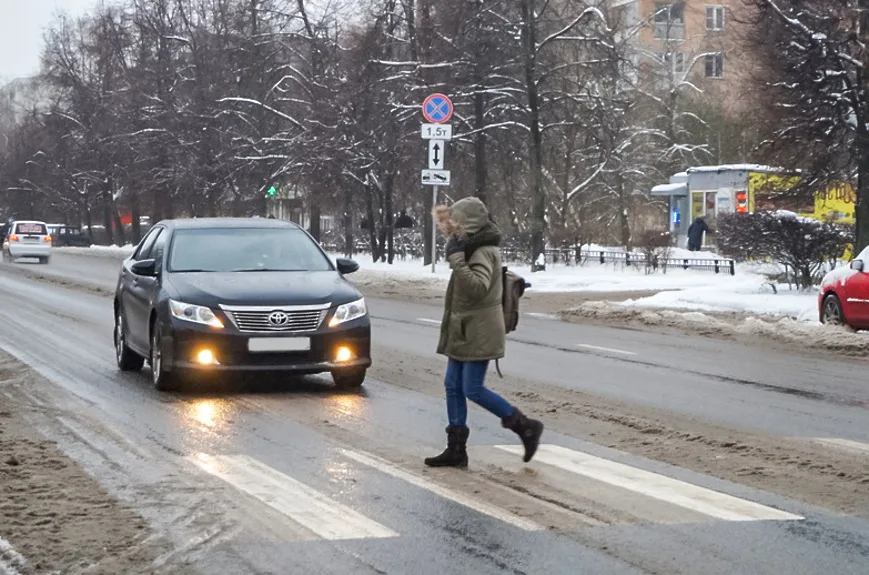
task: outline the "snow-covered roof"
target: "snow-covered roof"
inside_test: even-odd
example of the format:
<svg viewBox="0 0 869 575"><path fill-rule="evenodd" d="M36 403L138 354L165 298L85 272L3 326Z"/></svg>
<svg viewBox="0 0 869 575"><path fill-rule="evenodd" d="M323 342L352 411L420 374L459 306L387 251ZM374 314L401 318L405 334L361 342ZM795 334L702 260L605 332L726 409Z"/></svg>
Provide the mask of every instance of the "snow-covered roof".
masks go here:
<svg viewBox="0 0 869 575"><path fill-rule="evenodd" d="M651 191L651 195L666 195L664 196L687 194L688 192L688 188L686 183L670 183L668 184L662 184L654 186Z"/></svg>
<svg viewBox="0 0 869 575"><path fill-rule="evenodd" d="M740 171L763 172L773 173L786 171L784 169L758 164L721 164L723 165L703 166L688 168L687 173L704 173L728 171Z"/></svg>

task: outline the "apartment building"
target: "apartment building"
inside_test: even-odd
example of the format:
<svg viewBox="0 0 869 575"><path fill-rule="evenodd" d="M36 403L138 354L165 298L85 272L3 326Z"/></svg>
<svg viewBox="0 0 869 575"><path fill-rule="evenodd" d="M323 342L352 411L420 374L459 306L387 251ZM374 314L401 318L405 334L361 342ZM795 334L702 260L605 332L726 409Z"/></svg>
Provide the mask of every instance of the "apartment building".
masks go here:
<svg viewBox="0 0 869 575"><path fill-rule="evenodd" d="M635 61L642 78L656 78L658 82L680 83L688 80L707 92L738 92L738 85L745 77L745 58L740 48L740 23L738 17L744 8L742 0L613 0L612 4L618 24L635 46Z"/></svg>

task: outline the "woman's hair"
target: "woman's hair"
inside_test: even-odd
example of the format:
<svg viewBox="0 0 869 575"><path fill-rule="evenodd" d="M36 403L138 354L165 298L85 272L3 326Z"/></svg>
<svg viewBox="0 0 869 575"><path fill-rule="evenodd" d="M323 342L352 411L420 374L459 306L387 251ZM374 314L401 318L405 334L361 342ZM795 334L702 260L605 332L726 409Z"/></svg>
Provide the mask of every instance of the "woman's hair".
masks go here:
<svg viewBox="0 0 869 575"><path fill-rule="evenodd" d="M461 226L454 221L451 217L451 208L445 205L436 205L433 209L433 214L439 230L445 237L456 236L460 236L464 233Z"/></svg>

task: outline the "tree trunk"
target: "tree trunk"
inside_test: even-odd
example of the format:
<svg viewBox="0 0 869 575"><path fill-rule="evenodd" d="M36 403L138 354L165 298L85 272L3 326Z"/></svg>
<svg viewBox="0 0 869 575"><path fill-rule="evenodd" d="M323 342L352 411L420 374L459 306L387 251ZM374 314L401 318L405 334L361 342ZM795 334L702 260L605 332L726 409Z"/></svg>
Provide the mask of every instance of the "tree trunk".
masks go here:
<svg viewBox="0 0 869 575"><path fill-rule="evenodd" d="M103 224L105 227L107 245L111 245L115 244L114 239L113 220L112 211L113 211L111 191L105 188L102 192Z"/></svg>
<svg viewBox="0 0 869 575"><path fill-rule="evenodd" d="M132 222L131 226L132 234L131 242L133 245L137 245L141 239L141 221L140 223L141 216L139 195L137 191L133 191L131 199L131 212Z"/></svg>
<svg viewBox="0 0 869 575"><path fill-rule="evenodd" d="M367 195L366 202L366 212L368 224L368 228L370 243L371 254L374 262L378 262L380 258L380 251L378 243L377 228L375 220L374 201L374 192L370 186L366 186Z"/></svg>
<svg viewBox="0 0 869 575"><path fill-rule="evenodd" d="M309 232L314 239L319 242L321 241L321 211L318 203L314 202L310 208L310 226Z"/></svg>
<svg viewBox="0 0 869 575"><path fill-rule="evenodd" d="M542 144L542 135L540 123L540 106L537 81L537 62L536 19L537 15L536 0L521 0L522 26L522 37L525 54L525 79L529 111L530 145L530 173L532 193L531 228L531 253L532 273L534 269L533 263L545 249L546 213L546 197L543 179Z"/></svg>
<svg viewBox="0 0 869 575"><path fill-rule="evenodd" d="M84 208L84 215L89 238L91 242L94 242L93 227L93 221L92 212L89 206L85 205Z"/></svg>
<svg viewBox="0 0 869 575"><path fill-rule="evenodd" d="M854 255L859 254L869 243L869 141L863 147L861 160L858 170L858 178L855 202L855 230L856 234Z"/></svg>
<svg viewBox="0 0 869 575"><path fill-rule="evenodd" d="M476 131L474 144L475 148L475 196L486 204L487 200L486 186L487 182L486 147L486 140L484 108L485 103L484 96L482 92L482 86L479 85L474 97L475 117L475 129Z"/></svg>
<svg viewBox="0 0 869 575"><path fill-rule="evenodd" d="M344 200L344 249L344 253L345 257L352 258L354 254L354 241L353 218L353 203L352 188L349 184L345 185Z"/></svg>
<svg viewBox="0 0 869 575"><path fill-rule="evenodd" d="M395 174L393 170L386 180L384 188L385 200L384 210L385 216L384 231L386 235L386 246L387 262L391 265L394 261L394 225L393 202L393 189L395 178Z"/></svg>
<svg viewBox="0 0 869 575"><path fill-rule="evenodd" d="M126 244L125 238L125 234L123 225L119 211L117 206L113 201L111 208L113 224L114 224L116 230L115 232L115 236L118 240L117 245L122 246Z"/></svg>

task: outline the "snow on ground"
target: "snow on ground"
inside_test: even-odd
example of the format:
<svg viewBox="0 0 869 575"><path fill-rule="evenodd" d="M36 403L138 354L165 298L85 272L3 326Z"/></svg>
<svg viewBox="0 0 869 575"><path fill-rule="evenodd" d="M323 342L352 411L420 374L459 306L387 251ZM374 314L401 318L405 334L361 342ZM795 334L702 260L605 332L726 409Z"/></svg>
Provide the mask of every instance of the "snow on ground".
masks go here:
<svg viewBox="0 0 869 575"><path fill-rule="evenodd" d="M123 246L111 245L112 246L94 245L87 247L63 247L55 249L65 253L86 255L90 256L111 257L124 258L132 254L136 246L128 244Z"/></svg>
<svg viewBox="0 0 869 575"><path fill-rule="evenodd" d="M531 283L535 292L611 292L677 290L694 287L726 286L746 280L738 276L731 276L723 271L719 274L709 271L670 269L665 273L660 271L647 275L643 269L611 263L601 264L596 261L589 261L581 266L549 265L546 272L531 273L528 265L507 264ZM421 260L397 260L391 265L382 262L372 263L369 256L361 256L358 260L363 271L386 274L417 280L441 281L447 282L451 272L447 263L437 263L436 273L432 274L430 266L424 266ZM757 287L765 280L760 276L755 276ZM341 256L332 253L333 260Z"/></svg>
<svg viewBox="0 0 869 575"><path fill-rule="evenodd" d="M781 273L780 267L774 264L755 264L738 267L736 275L708 271L673 269L648 274L641 268L627 268L620 264L600 264L595 261L590 261L582 266L549 266L546 272L531 273L526 266L512 266L531 283L533 292L584 292L609 293L646 291L659 292L649 297L624 301L616 304L635 309L667 309L697 312L745 313L761 316L786 317L805 322L817 322L817 291L798 291L785 284L771 284L766 274ZM436 273L432 275L430 266L423 266L420 260L396 261L393 265L371 262L369 258L363 256L359 261L363 273L368 277L373 273L391 281L403 279L413 283L439 283L448 281L450 270L446 264L438 264ZM715 257L714 254L684 252L692 257Z"/></svg>
<svg viewBox="0 0 869 575"><path fill-rule="evenodd" d="M788 285L777 285L775 294L766 276L781 273L781 266L767 263L739 264L736 275L707 271L674 269L647 274L642 267L628 267L618 263L599 264L592 255L583 266L550 265L545 272L531 273L528 266L516 264L510 266L532 283L532 290L537 293L582 293L659 292L649 297L624 301L616 305L637 310L648 309L667 309L694 312L735 312L764 316L787 317L806 322L817 322L817 292L800 292L791 290ZM391 265L381 262L373 263L369 255L360 255L357 259L361 267L360 283L385 282L394 285L445 285L452 273L446 263L437 263L435 274L419 260L397 260ZM121 258L133 253L134 245L121 246L93 246L89 248L59 248L66 252ZM675 248L670 250L669 257L679 259L713 259L721 257L711 252L693 252ZM583 248L585 252L617 251L617 248L593 245ZM333 260L342 257L338 254L330 254Z"/></svg>
<svg viewBox="0 0 869 575"><path fill-rule="evenodd" d="M790 289L788 285L776 285L777 294L769 284L758 284L764 280L752 275L736 275L733 282L723 285L689 288L682 290L661 292L649 297L622 302L627 306L647 308L664 308L711 312L733 312L788 317L803 321L818 321L817 291L804 292Z"/></svg>

